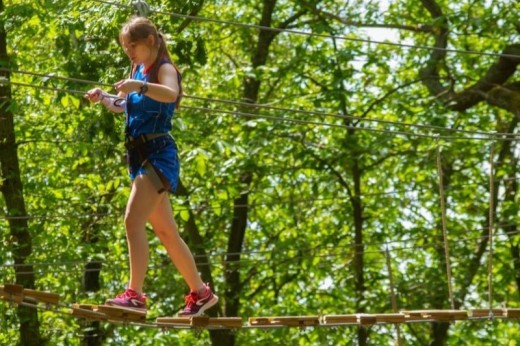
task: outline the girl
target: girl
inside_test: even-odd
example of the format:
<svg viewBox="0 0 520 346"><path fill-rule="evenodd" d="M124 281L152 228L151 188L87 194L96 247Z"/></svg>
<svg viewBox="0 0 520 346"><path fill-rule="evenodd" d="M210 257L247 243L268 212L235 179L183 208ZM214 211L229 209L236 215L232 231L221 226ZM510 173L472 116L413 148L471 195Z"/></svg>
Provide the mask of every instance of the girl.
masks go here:
<svg viewBox="0 0 520 346"><path fill-rule="evenodd" d="M145 231L146 221L150 222L156 235L164 245L170 258L181 274L190 288L190 293L185 297L186 307L179 312L179 316L198 316L218 302L218 298L211 290L208 284L204 284L198 273L192 253L180 236L174 219L170 202L166 191L174 192L177 186L179 177L179 166L176 143L169 133L172 128L172 118L182 96L181 75L171 59L166 47L166 42L153 23L142 17L134 17L122 28L119 38L121 45L131 61L132 71L130 78L120 81L115 84L118 95L111 95L98 88L89 90L85 97L92 102L100 102L110 111L126 113L125 141L130 177L132 181L131 190L125 213L125 224L130 260L130 281L126 290L115 298L107 300L105 304L146 311L146 296L142 291L149 258L149 249Z"/></svg>

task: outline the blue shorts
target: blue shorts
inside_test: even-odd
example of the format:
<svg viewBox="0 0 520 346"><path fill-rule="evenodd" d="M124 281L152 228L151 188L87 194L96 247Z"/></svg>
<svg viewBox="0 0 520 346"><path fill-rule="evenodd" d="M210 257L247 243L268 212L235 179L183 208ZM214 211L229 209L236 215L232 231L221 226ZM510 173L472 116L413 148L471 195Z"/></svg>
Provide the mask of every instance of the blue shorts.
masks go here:
<svg viewBox="0 0 520 346"><path fill-rule="evenodd" d="M144 152L149 161L155 168L169 183L169 191L173 193L177 189L180 170L180 163L178 157L178 151L177 146L173 138L169 135L165 135L148 141L144 144ZM129 170L129 174L132 181L138 176L143 174L147 174L147 169L143 167L138 154L134 149L129 149L127 152L127 158Z"/></svg>

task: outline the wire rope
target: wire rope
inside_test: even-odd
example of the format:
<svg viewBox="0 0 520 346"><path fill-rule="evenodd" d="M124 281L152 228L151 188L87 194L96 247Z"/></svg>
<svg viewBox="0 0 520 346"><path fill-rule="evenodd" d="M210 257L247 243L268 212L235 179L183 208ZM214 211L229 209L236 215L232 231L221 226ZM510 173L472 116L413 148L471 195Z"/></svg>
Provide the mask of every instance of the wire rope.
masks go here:
<svg viewBox="0 0 520 346"><path fill-rule="evenodd" d="M320 258L325 260L327 259L334 263L338 263L337 258L348 258L353 255L356 247L353 243L348 245L336 245L333 247L319 247L304 249L287 252L287 250L254 250L241 252L240 255L244 257L239 260L227 260L224 258L238 253L231 252L211 253L203 255L198 254L194 254L198 266L222 266L246 264L271 263L285 263L300 260L304 260ZM38 273L77 273L107 271L120 271L113 267L118 264L126 265L126 260L118 260L111 259L110 261L100 260L92 260L62 261L18 264L0 264L0 270L13 269L31 266L35 268L40 267L44 267L46 269L20 272L17 272L18 275L28 275ZM363 252L365 255L378 255L381 257L377 258L370 256L375 263L387 263L386 253L400 253L410 251L414 252L420 249L436 248L445 244L442 241L429 243L420 245L414 242L422 240L423 237L418 236L417 239L403 240L395 240L378 243L367 243L363 244L369 249ZM485 239L487 236L481 237L462 237L458 239L458 243L465 243ZM58 266L82 266L82 269L54 271L49 268ZM102 265L110 263L110 266L102 268L84 268L88 264L95 264ZM508 243L509 238L506 234L494 241L502 243ZM154 265L150 265L149 269L157 269L171 267L169 263L158 266ZM402 244L400 243L410 244L400 247L388 246L394 244ZM285 256L283 261L279 260L281 251ZM215 260L207 262L201 262L200 260L220 259L221 260ZM291 255L292 252L301 254ZM377 248L377 250L371 250L371 248Z"/></svg>
<svg viewBox="0 0 520 346"><path fill-rule="evenodd" d="M495 186L494 177L494 158L495 152L494 143L491 143L489 165L490 163L489 186L489 227L488 240L489 244L488 261L488 299L489 309L491 314L493 313L492 309L493 299L493 245L494 223L494 190L494 184Z"/></svg>
<svg viewBox="0 0 520 346"><path fill-rule="evenodd" d="M316 33L300 30L281 28L271 27L253 24L248 24L222 20L213 18L208 18L197 16L164 11L154 10L150 9L150 13L154 13L164 15L168 15L175 18L187 19L204 22L209 22L224 25L229 25L279 33L286 33L305 36L348 41L359 43L363 43L381 45L385 45L402 48L436 51L451 53L499 57L518 59L520 56L515 54L509 54L490 52L484 52L478 51L436 47L432 46L418 45L391 42L387 41L381 41L343 36ZM117 6L127 8L131 8L131 6L103 0L94 0L94 2L102 3L108 5Z"/></svg>
<svg viewBox="0 0 520 346"><path fill-rule="evenodd" d="M243 107L264 109L324 117L332 117L340 119L345 119L363 122L371 122L389 125L411 127L421 129L478 135L493 137L509 136L510 137L520 137L520 135L508 133L489 132L451 128L437 126L408 123L378 119L331 113L288 108L271 106L266 104L256 104L245 102L204 97L189 95L184 95L183 98L191 99L200 101L221 103L234 105ZM114 87L110 84L97 82L83 79L59 76L29 71L8 69L9 68L0 68L0 71L19 74L30 75L42 78L56 79L61 80L100 86L107 87ZM29 87L33 85L31 84L12 81L11 84L16 84L22 86ZM72 90L68 89L71 93L84 95L84 91ZM214 108L200 108L206 111L214 111ZM57 91L67 92L67 89L63 89L57 88ZM47 87L47 90L53 90L53 87ZM317 122L321 125L328 123ZM252 113L243 113L249 116ZM354 126L352 128L360 128ZM256 116L261 118L261 115Z"/></svg>
<svg viewBox="0 0 520 346"><path fill-rule="evenodd" d="M445 200L443 172L442 165L440 144L438 140L436 141L437 151L437 169L439 189L439 196L440 202L441 216L443 239L443 243L445 256L446 268L448 287L448 293L451 306L452 309L455 309L454 295L453 292L452 274L450 260L450 255L448 239L447 228L447 222Z"/></svg>
<svg viewBox="0 0 520 346"><path fill-rule="evenodd" d="M203 107L184 106L182 108L208 113L220 113L228 115L245 117L300 124L307 125L312 125L361 131L373 132L381 134L388 134L398 136L425 138L433 139L438 138L454 141L462 140L467 141L484 141L488 140L507 141L516 141L520 140L519 136L511 134L491 132L486 135L492 138L483 137L451 136L444 136L436 134L432 135L401 131L388 130L366 127L360 127L341 124L319 122L315 121L305 120L260 114L235 111L222 110ZM58 91L66 93L85 95L85 92L72 89L68 89L35 85L21 82L10 81L9 83L14 85L51 91Z"/></svg>

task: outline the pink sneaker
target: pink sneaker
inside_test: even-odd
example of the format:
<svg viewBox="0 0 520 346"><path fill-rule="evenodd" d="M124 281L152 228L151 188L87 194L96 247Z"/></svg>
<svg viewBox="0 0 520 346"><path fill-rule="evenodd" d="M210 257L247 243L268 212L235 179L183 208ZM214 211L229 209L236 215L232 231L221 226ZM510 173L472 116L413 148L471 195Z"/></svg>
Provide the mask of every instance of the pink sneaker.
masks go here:
<svg viewBox="0 0 520 346"><path fill-rule="evenodd" d="M138 311L142 311L147 312L146 301L146 294L139 294L132 289L126 289L124 293L117 295L116 298L106 300L105 304L111 306L115 306L129 309Z"/></svg>
<svg viewBox="0 0 520 346"><path fill-rule="evenodd" d="M208 283L206 286L206 293L200 296L195 292L190 292L185 298L186 305L183 310L179 311L178 316L181 317L185 317L198 316L202 315L204 311L214 306L218 301L218 297L211 290Z"/></svg>

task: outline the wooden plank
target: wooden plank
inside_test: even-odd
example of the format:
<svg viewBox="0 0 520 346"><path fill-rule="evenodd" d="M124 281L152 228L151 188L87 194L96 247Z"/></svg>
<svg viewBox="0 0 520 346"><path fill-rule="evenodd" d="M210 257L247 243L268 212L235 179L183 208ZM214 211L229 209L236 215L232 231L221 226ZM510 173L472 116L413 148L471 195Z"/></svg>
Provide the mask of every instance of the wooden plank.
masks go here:
<svg viewBox="0 0 520 346"><path fill-rule="evenodd" d="M357 321L362 325L371 325L376 324L377 320L375 316L371 314L357 314Z"/></svg>
<svg viewBox="0 0 520 346"><path fill-rule="evenodd" d="M469 310L469 314L471 318L499 317L503 318L507 317L507 309L503 309L502 308L498 309L473 309Z"/></svg>
<svg viewBox="0 0 520 346"><path fill-rule="evenodd" d="M1 294L3 300L6 301L17 304L22 302L23 300L23 286L19 285L6 284L3 286L1 286L0 292L0 296Z"/></svg>
<svg viewBox="0 0 520 346"><path fill-rule="evenodd" d="M0 293L4 298L4 300L10 300L19 303L25 300L35 304L39 302L57 305L59 302L60 298L58 294L30 289L24 289L22 285L9 284L5 284L1 289Z"/></svg>
<svg viewBox="0 0 520 346"><path fill-rule="evenodd" d="M78 303L71 305L75 308L87 310L93 311L97 311L98 309L97 310L98 305L93 304L89 304Z"/></svg>
<svg viewBox="0 0 520 346"><path fill-rule="evenodd" d="M191 320L190 318L182 317L158 317L156 320L156 324L160 327L166 327L191 326Z"/></svg>
<svg viewBox="0 0 520 346"><path fill-rule="evenodd" d="M133 309L116 306L102 305L98 305L97 310L105 314L109 320L128 322L144 322L146 319L146 312L144 311L133 310Z"/></svg>
<svg viewBox="0 0 520 346"><path fill-rule="evenodd" d="M416 321L421 321L425 319L424 316L420 310L403 310L399 312L404 315L407 321L413 322Z"/></svg>
<svg viewBox="0 0 520 346"><path fill-rule="evenodd" d="M191 324L191 326L198 327L203 327L208 326L209 322L209 317L207 316L198 316L196 317L192 317L190 318Z"/></svg>
<svg viewBox="0 0 520 346"><path fill-rule="evenodd" d="M409 316L409 319L416 319L420 320L421 319L441 321L445 321L466 320L468 319L468 312L464 310L411 310L409 311L405 310L400 312L406 316Z"/></svg>
<svg viewBox="0 0 520 346"><path fill-rule="evenodd" d="M4 284L3 288L3 292L7 294L14 295L21 295L24 289L23 286L14 284Z"/></svg>
<svg viewBox="0 0 520 346"><path fill-rule="evenodd" d="M157 318L156 322L158 326L165 327L180 327L184 326L195 327L213 327L230 328L237 329L242 328L243 324L242 318L238 317L219 317L215 318L203 316L198 316L196 317L161 317Z"/></svg>
<svg viewBox="0 0 520 346"><path fill-rule="evenodd" d="M384 314L373 314L376 319L376 323L394 323L392 324L399 323L405 323L407 320L405 315L400 313L388 313Z"/></svg>
<svg viewBox="0 0 520 346"><path fill-rule="evenodd" d="M49 304L58 305L60 300L60 298L59 294L48 292L40 291L29 289L24 289L22 294L26 297L32 298L40 302L46 303Z"/></svg>
<svg viewBox="0 0 520 346"><path fill-rule="evenodd" d="M91 319L96 320L105 321L107 320L107 316L103 313L97 311L97 305L85 304L73 304L72 307L72 315L81 318Z"/></svg>
<svg viewBox="0 0 520 346"><path fill-rule="evenodd" d="M390 323L405 323L407 320L407 316L403 314L399 313L390 313L386 314L359 314L337 315L326 315L322 317L322 324L328 325L335 324L355 324L368 325Z"/></svg>
<svg viewBox="0 0 520 346"><path fill-rule="evenodd" d="M308 326L313 326L318 325L320 324L320 320L319 316L285 316L283 317L276 317L272 319L272 322L286 326L297 326L301 327Z"/></svg>
<svg viewBox="0 0 520 346"><path fill-rule="evenodd" d="M248 320L248 324L251 326L259 326L270 325L270 319L265 317L250 317Z"/></svg>
<svg viewBox="0 0 520 346"><path fill-rule="evenodd" d="M323 324L327 325L328 324L358 324L358 316L355 314L348 314L346 315L324 315L321 320Z"/></svg>
<svg viewBox="0 0 520 346"><path fill-rule="evenodd" d="M320 316L276 316L274 317L252 317L248 319L248 324L251 326L282 326L299 327L314 326L320 324Z"/></svg>
<svg viewBox="0 0 520 346"><path fill-rule="evenodd" d="M516 308L508 308L507 310L506 308L506 313L507 317L512 319L516 319L520 318L520 309Z"/></svg>

